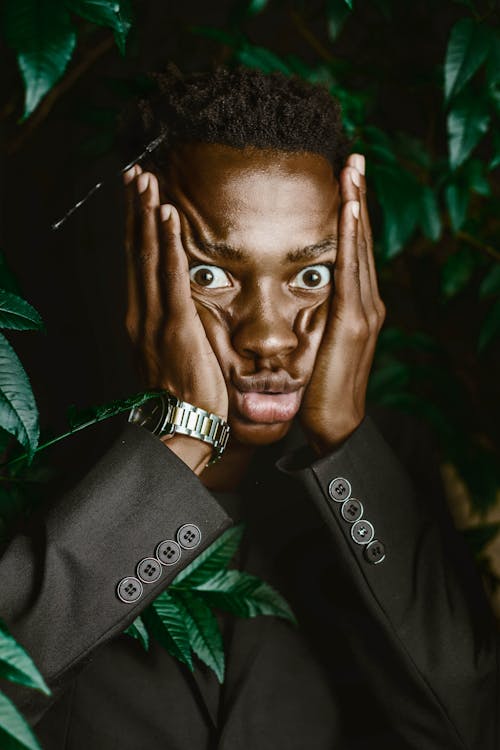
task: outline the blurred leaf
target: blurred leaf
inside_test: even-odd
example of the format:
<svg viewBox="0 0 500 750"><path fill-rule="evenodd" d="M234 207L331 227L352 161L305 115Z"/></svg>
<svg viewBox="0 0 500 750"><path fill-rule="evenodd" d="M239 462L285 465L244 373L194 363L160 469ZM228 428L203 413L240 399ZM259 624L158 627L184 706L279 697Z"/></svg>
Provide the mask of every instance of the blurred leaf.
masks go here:
<svg viewBox="0 0 500 750"><path fill-rule="evenodd" d="M174 596L175 602L180 611L188 633L190 646L199 659L214 671L220 684L224 681L225 662L222 638L216 618L208 606L200 597L189 592L176 590Z"/></svg>
<svg viewBox="0 0 500 750"><path fill-rule="evenodd" d="M235 50L235 56L238 62L247 67L259 69L265 73L280 72L287 76L291 75L293 71L288 63L273 52L265 48L245 43Z"/></svg>
<svg viewBox="0 0 500 750"><path fill-rule="evenodd" d="M346 4L349 8L351 11L353 8L353 0L344 0Z"/></svg>
<svg viewBox="0 0 500 750"><path fill-rule="evenodd" d="M479 555L488 544L496 537L500 530L500 522L487 524L474 527L463 529L462 533L467 543L475 555Z"/></svg>
<svg viewBox="0 0 500 750"><path fill-rule="evenodd" d="M257 14L261 12L265 9L269 2L269 0L251 0L248 3L248 14L253 15Z"/></svg>
<svg viewBox="0 0 500 750"><path fill-rule="evenodd" d="M124 55L127 36L132 25L132 8L130 0L65 0L66 4L70 10L89 21L98 25L111 28L114 33L116 43L122 55Z"/></svg>
<svg viewBox="0 0 500 750"><path fill-rule="evenodd" d="M3 289L10 293L22 296L19 284L15 276L8 265L4 252L0 250L0 289Z"/></svg>
<svg viewBox="0 0 500 750"><path fill-rule="evenodd" d="M371 171L372 180L375 186L377 196L384 216L383 237L383 252L385 259L390 259L396 256L400 252L415 230L420 217L421 206L420 201L422 188L411 174L399 168L389 166L373 165Z"/></svg>
<svg viewBox="0 0 500 750"><path fill-rule="evenodd" d="M239 617L255 617L259 615L272 615L296 624L296 620L288 604L276 590L256 577L237 570L225 570L220 572L211 579L197 586L195 590L202 594L205 600L210 606L230 613Z"/></svg>
<svg viewBox="0 0 500 750"><path fill-rule="evenodd" d="M377 353L382 352L386 352L399 351L403 349L413 349L422 352L440 352L440 347L436 341L427 334L420 331L412 332L408 332L398 327L393 326L391 327L384 327L379 334L377 345Z"/></svg>
<svg viewBox="0 0 500 750"><path fill-rule="evenodd" d="M344 0L327 0L326 6L327 22L328 35L331 40L335 40L340 33L346 21L350 14L349 8Z"/></svg>
<svg viewBox="0 0 500 750"><path fill-rule="evenodd" d="M147 630L141 617L139 615L123 633L137 639L146 652L149 650L149 635Z"/></svg>
<svg viewBox="0 0 500 750"><path fill-rule="evenodd" d="M485 99L471 92L466 92L456 100L447 117L448 140L451 169L455 169L461 165L477 145L488 129L490 118L487 103Z"/></svg>
<svg viewBox="0 0 500 750"><path fill-rule="evenodd" d="M420 196L420 212L419 223L422 228L423 234L429 239L435 242L440 238L442 228L440 214L435 193L433 189L429 186L425 185L422 189Z"/></svg>
<svg viewBox="0 0 500 750"><path fill-rule="evenodd" d="M25 748L28 750L42 750L42 749L28 724L15 706L6 695L0 691L0 747L4 750L21 750Z"/></svg>
<svg viewBox="0 0 500 750"><path fill-rule="evenodd" d="M155 639L175 658L185 664L193 671L191 651L187 624L184 618L184 613L168 591L163 591L154 601L151 606L145 609L142 614L142 619Z"/></svg>
<svg viewBox="0 0 500 750"><path fill-rule="evenodd" d="M490 46L486 69L486 78L487 84L491 87L500 82L500 31L490 26L489 31L491 35L491 44Z"/></svg>
<svg viewBox="0 0 500 750"><path fill-rule="evenodd" d="M30 461L38 444L39 435L38 412L28 377L25 372L16 354L4 336L0 334L0 426L15 437L27 451Z"/></svg>
<svg viewBox="0 0 500 750"><path fill-rule="evenodd" d="M45 95L63 75L75 48L76 34L71 24L68 11L61 0L6 0L4 8L4 21L5 31L8 42L17 53L17 57L26 88L25 105L23 120L31 114Z"/></svg>
<svg viewBox="0 0 500 750"><path fill-rule="evenodd" d="M240 544L244 529L243 525L240 524L229 528L222 534L203 551L175 577L171 585L174 587L182 583L184 587L194 587L201 583L212 578L223 567L227 566L236 552Z"/></svg>
<svg viewBox="0 0 500 750"><path fill-rule="evenodd" d="M445 100L448 101L459 93L465 85L486 59L491 45L491 41L488 28L469 18L458 20L451 31L446 54L445 65Z"/></svg>
<svg viewBox="0 0 500 750"><path fill-rule="evenodd" d="M478 351L482 352L500 332L500 300L497 300L490 309L485 318L481 327L478 343Z"/></svg>
<svg viewBox="0 0 500 750"><path fill-rule="evenodd" d="M23 648L19 645L8 631L4 622L0 620L0 677L19 684L36 689L42 692L46 695L50 695L51 693L42 676L36 667L31 658Z"/></svg>
<svg viewBox="0 0 500 750"><path fill-rule="evenodd" d="M441 289L444 296L450 298L462 291L470 280L474 271L477 266L477 253L467 247L463 247L448 257L442 269L441 284Z"/></svg>
<svg viewBox="0 0 500 750"><path fill-rule="evenodd" d="M495 294L500 294L500 264L496 264L485 277L482 282L479 291L480 299Z"/></svg>
<svg viewBox="0 0 500 750"><path fill-rule="evenodd" d="M494 155L489 165L489 170L492 171L500 166L500 132L495 129L492 134L493 136L494 151Z"/></svg>
<svg viewBox="0 0 500 750"><path fill-rule="evenodd" d="M487 197L491 195L491 189L490 184L486 175L486 165L478 159L469 159L464 166L464 176L469 188L478 194Z"/></svg>
<svg viewBox="0 0 500 750"><path fill-rule="evenodd" d="M4 290L0 288L0 328L20 330L39 330L43 328L43 323L39 314L31 305L20 297Z"/></svg>
<svg viewBox="0 0 500 750"><path fill-rule="evenodd" d="M363 142L365 145L365 149L371 157L384 161L397 168L398 164L395 148L387 135L381 130L374 126L366 126L363 130Z"/></svg>
<svg viewBox="0 0 500 750"><path fill-rule="evenodd" d="M368 398L372 401L379 403L381 398L388 392L398 391L408 386L411 379L411 365L397 361L381 367L376 367L371 373L368 386Z"/></svg>
<svg viewBox="0 0 500 750"><path fill-rule="evenodd" d="M470 196L468 187L462 183L452 183L445 188L445 198L452 228L456 233L460 230L466 218L468 209Z"/></svg>

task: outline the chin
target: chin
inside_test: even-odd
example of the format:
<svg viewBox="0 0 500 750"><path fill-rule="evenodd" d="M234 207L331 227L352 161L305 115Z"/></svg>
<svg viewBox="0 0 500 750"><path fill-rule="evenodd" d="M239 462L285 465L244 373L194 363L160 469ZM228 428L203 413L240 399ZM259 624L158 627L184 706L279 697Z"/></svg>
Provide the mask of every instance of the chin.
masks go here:
<svg viewBox="0 0 500 750"><path fill-rule="evenodd" d="M291 427L293 420L285 421L287 422L263 423L251 422L236 416L231 416L229 422L231 429L231 439L236 441L242 445L261 446L269 445L279 441L287 434Z"/></svg>

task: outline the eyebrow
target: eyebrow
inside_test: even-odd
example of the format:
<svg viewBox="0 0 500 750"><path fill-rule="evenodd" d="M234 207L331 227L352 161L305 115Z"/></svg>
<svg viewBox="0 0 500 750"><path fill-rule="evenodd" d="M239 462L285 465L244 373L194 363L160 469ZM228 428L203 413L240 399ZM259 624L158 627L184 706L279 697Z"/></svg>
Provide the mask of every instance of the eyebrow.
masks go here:
<svg viewBox="0 0 500 750"><path fill-rule="evenodd" d="M244 261L248 254L241 250L223 242L212 242L197 236L195 243L198 249L208 256L216 260L229 260L237 262ZM289 251L286 255L286 262L295 263L313 260L322 255L330 250L336 252L337 248L337 238L334 236L330 236L317 243L312 244Z"/></svg>

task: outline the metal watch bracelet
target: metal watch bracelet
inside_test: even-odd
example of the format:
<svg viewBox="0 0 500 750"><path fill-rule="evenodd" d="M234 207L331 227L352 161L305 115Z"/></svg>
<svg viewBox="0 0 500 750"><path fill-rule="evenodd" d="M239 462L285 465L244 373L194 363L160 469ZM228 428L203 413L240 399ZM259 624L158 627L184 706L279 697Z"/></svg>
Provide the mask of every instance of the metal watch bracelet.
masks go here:
<svg viewBox="0 0 500 750"><path fill-rule="evenodd" d="M132 408L129 414L128 421L144 427L160 437L170 434L183 434L203 441L211 445L215 454L207 465L211 465L220 459L226 448L229 437L230 428L227 422L217 415L179 399L166 391L165 394L150 399L140 406Z"/></svg>

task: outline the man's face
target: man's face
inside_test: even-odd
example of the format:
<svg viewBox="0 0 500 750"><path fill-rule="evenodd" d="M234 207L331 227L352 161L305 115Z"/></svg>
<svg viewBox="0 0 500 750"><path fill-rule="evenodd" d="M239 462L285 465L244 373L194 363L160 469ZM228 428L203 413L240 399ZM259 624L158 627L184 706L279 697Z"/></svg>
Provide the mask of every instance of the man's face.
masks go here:
<svg viewBox="0 0 500 750"><path fill-rule="evenodd" d="M328 313L336 249L339 189L330 164L323 157L313 154L284 154L256 149L239 150L215 144L196 144L183 147L174 154L164 186L162 200L170 200L180 211L183 243L189 259L192 295L209 340L221 367L228 390L232 438L244 444L262 445L276 441L285 435L299 409L304 390L310 379Z"/></svg>

